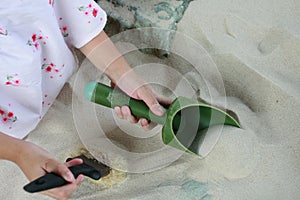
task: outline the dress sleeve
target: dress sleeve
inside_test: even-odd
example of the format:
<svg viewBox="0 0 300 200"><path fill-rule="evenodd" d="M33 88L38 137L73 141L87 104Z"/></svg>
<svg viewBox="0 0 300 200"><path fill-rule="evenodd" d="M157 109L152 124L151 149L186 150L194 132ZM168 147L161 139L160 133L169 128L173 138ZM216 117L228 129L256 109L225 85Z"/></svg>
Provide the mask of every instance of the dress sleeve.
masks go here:
<svg viewBox="0 0 300 200"><path fill-rule="evenodd" d="M57 0L53 5L60 29L68 45L72 47L80 48L86 44L99 34L104 28L107 20L107 16L104 10L102 10L96 2L92 0Z"/></svg>

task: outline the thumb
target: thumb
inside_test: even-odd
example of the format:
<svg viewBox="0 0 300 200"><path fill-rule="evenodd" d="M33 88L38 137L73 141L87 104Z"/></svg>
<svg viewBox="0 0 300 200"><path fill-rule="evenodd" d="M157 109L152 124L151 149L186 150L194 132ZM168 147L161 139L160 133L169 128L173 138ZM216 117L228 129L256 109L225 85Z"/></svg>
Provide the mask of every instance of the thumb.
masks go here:
<svg viewBox="0 0 300 200"><path fill-rule="evenodd" d="M156 104L151 105L153 106L149 106L150 110L155 114L159 116L165 115L164 114L165 112L163 107L158 103Z"/></svg>
<svg viewBox="0 0 300 200"><path fill-rule="evenodd" d="M46 161L44 168L45 171L49 173L52 172L63 177L66 181L71 182L75 181L74 175L72 173L66 165L57 161L54 159L48 159L50 160Z"/></svg>
<svg viewBox="0 0 300 200"><path fill-rule="evenodd" d="M162 116L164 113L164 109L159 103L152 91L152 90L146 87L145 87L141 89L139 95L140 99L144 101L146 104L155 115Z"/></svg>

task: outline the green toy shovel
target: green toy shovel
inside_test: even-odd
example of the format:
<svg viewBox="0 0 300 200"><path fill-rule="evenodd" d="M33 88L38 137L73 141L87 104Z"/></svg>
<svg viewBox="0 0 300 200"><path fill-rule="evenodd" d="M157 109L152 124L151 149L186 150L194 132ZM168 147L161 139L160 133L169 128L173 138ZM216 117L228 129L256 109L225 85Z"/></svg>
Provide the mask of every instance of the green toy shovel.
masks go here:
<svg viewBox="0 0 300 200"><path fill-rule="evenodd" d="M128 105L133 115L140 118L144 118L163 125L162 132L162 139L165 144L193 154L198 154L190 147L193 142L200 132L214 125L229 125L237 127L240 127L238 121L228 114L220 109L204 103L198 102L197 100L189 99L185 97L177 97L168 108L163 116L158 116L152 113L146 104L142 101L131 98L119 90L107 86L101 83L95 82L89 82L86 86L84 92L86 98L91 101L104 106L112 108L116 106L121 106Z"/></svg>

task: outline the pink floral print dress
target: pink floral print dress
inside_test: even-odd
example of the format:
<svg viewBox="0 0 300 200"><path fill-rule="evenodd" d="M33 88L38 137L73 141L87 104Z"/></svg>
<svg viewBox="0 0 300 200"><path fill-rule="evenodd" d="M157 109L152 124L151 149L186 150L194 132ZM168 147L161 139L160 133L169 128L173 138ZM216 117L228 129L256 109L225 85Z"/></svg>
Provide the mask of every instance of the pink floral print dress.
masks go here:
<svg viewBox="0 0 300 200"><path fill-rule="evenodd" d="M18 138L23 138L36 128L39 122L51 105L66 82L70 77L76 68L77 64L72 49L82 47L102 31L106 23L106 14L93 0L1 0L0 5L0 132Z"/></svg>

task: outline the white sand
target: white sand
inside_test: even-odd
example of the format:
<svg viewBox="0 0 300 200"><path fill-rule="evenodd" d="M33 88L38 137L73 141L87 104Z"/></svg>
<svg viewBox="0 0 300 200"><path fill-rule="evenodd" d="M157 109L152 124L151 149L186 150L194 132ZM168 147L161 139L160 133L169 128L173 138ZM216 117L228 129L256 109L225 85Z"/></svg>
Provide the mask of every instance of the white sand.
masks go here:
<svg viewBox="0 0 300 200"><path fill-rule="evenodd" d="M168 167L154 172L142 174L128 174L127 179L109 189L104 189L86 180L75 195L74 199L191 199L216 199L229 200L252 199L286 199L290 200L299 199L300 195L299 187L300 181L300 125L299 121L300 99L300 58L300 5L298 1L289 0L285 1L267 0L269 1L215 0L206 1L195 0L191 4L178 26L179 30L202 44L215 61L222 76L228 97L227 102L228 108L237 114L242 125L242 129L237 129L230 127L225 127L219 141L213 150L205 159L201 160L189 155L185 155ZM28 140L39 144L63 161L67 155L75 152L82 146L76 132L72 114L72 88L68 83L39 126L30 136ZM0 199L49 199L40 195L33 195L25 193L21 188L28 181L16 166L6 161L0 161L0 174L1 186ZM203 84L201 77L191 71L186 74L192 88L201 92L194 91L197 96L205 99L209 98L208 90L213 92L215 103L222 104L224 98L218 95L218 88L213 82L208 86ZM151 138L149 142L134 140L130 137L126 137L119 145L134 151L145 151L159 145L157 137ZM155 58L137 53L128 57L131 63L140 64L148 62L158 62ZM173 68L186 72L187 66L171 58ZM117 126L107 118L103 123L106 129L112 131ZM170 80L167 74L161 74ZM168 64L167 60L159 62ZM179 92L185 93L182 87ZM140 133L133 131L135 136ZM198 52L187 52L193 54Z"/></svg>

